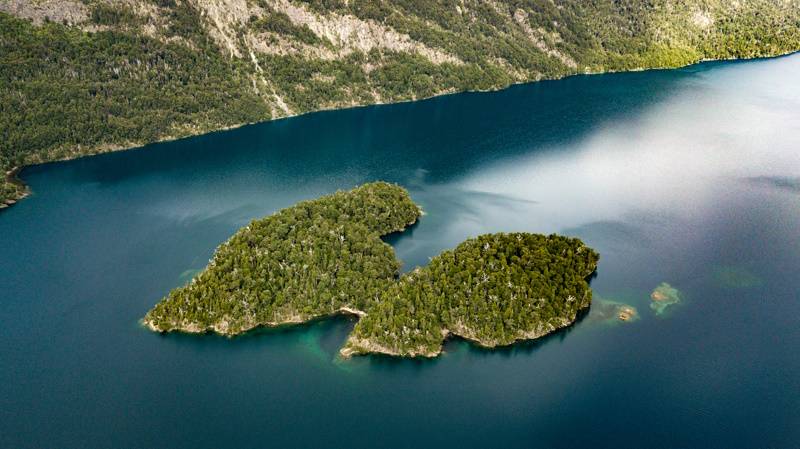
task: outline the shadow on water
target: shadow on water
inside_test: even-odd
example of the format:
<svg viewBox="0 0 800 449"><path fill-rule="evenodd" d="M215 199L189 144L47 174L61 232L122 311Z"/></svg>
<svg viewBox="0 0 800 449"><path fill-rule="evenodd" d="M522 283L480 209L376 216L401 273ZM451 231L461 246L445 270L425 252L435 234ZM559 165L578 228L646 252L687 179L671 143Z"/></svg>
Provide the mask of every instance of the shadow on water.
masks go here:
<svg viewBox="0 0 800 449"><path fill-rule="evenodd" d="M259 327L243 334L231 337L209 332L198 334L180 332L158 333L159 338L177 343L201 347L211 344L239 345L247 343L262 343L266 342L282 344L289 340L301 343L313 333L312 338L329 360L334 360L346 342L347 337L357 322L357 317L345 314L339 314L331 316L317 318L304 323L270 327ZM418 357L399 357L382 354L369 354L365 356L353 356L359 359L367 360L369 364L378 367L390 367L399 365L420 367L428 367L444 357L466 348L472 353L484 356L499 355L506 357L523 354L529 355L547 343L564 341L568 334L583 321L588 314L589 307L578 312L576 319L571 325L534 340L519 341L511 345L492 348L484 347L466 339L456 336L450 337L444 341L442 354L434 358Z"/></svg>
<svg viewBox="0 0 800 449"><path fill-rule="evenodd" d="M563 342L567 337L589 314L589 307L578 312L575 320L572 324L537 339L520 341L510 345L491 348L485 347L471 341L458 336L448 337L443 344L442 352L439 356L430 358L424 357L399 357L382 354L370 354L363 356L355 356L365 358L371 366L379 368L391 368L399 366L421 368L429 367L453 354L465 349L472 355L484 357L490 357L498 355L508 358L518 355L530 355L548 343Z"/></svg>
<svg viewBox="0 0 800 449"><path fill-rule="evenodd" d="M364 356L372 367L389 369L400 366L416 368L420 369L430 367L451 355L464 350L469 351L470 355L481 357L489 357L500 356L507 358L519 355L530 355L534 353L540 348L549 343L564 341L569 333L588 315L588 308L579 312L574 323L537 339L520 341L510 345L492 348L488 348L466 339L456 336L448 338L444 343L442 352L439 356L431 358L421 357L396 357L383 354L369 354Z"/></svg>
<svg viewBox="0 0 800 449"><path fill-rule="evenodd" d="M277 326L260 326L238 335L232 336L221 335L211 331L203 333L171 332L157 333L160 338L182 343L189 343L204 344L210 341L219 342L228 342L232 345L248 342L263 341L267 339L281 340L286 339L298 340L302 337L306 337L311 332L318 331L322 345L320 346L327 347L331 345L325 343L341 336L342 332L346 330L346 335L351 332L357 321L357 317L345 313L315 318L304 323L288 324ZM346 338L339 342L341 346L336 351L345 344ZM146 327L142 326L142 328L149 331Z"/></svg>
<svg viewBox="0 0 800 449"><path fill-rule="evenodd" d="M417 220L411 225L400 231L394 232L381 236L381 240L386 243L393 247L403 238L409 238L413 237L414 230L419 227L420 220Z"/></svg>
<svg viewBox="0 0 800 449"><path fill-rule="evenodd" d="M210 341L219 343L225 341L235 344L239 342L264 342L271 338L276 342L287 339L299 342L305 338L316 339L320 350L331 360L336 359L339 351L345 344L348 336L357 322L359 317L344 313L315 318L303 323L289 324L277 326L261 326L239 335L231 336L220 335L212 331L201 333L171 332L158 334L161 338L183 344L198 345L207 345ZM391 366L395 364L409 364L420 367L428 366L447 354L454 353L465 347L475 354L488 355L498 354L507 357L519 354L530 354L546 343L554 341L563 341L571 331L578 327L590 312L590 306L579 311L574 322L568 326L534 340L519 341L511 345L492 348L488 348L458 336L451 336L444 341L442 355L433 358L419 357L398 357L381 354L370 354L365 357L371 365L382 366ZM381 237L384 241L392 246L404 236L413 234L414 228L420 225L418 221L403 231L391 233ZM598 275L598 269L586 278L589 286Z"/></svg>
<svg viewBox="0 0 800 449"><path fill-rule="evenodd" d="M253 343L283 346L288 340L298 344L313 345L312 352L323 354L326 360L335 361L339 358L339 350L344 347L348 336L357 322L357 317L345 314L322 317L303 323L269 327L259 327L240 335L232 336L221 335L210 331L197 334L182 332L158 333L157 337L181 345L207 348L221 344L227 347L249 346ZM464 349L481 356L500 355L506 357L531 354L544 345L555 341L562 342L585 318L589 312L589 307L578 312L576 319L572 324L537 339L520 341L507 346L488 348L458 336L451 336L444 341L442 353L436 357L400 357L383 354L370 354L363 356L355 356L352 361L365 360L370 366L386 368L398 366L429 367L438 361Z"/></svg>
<svg viewBox="0 0 800 449"><path fill-rule="evenodd" d="M424 357L400 357L383 354L371 354L354 356L365 359L368 364L372 367L386 369L392 368L400 366L407 367L411 367L417 369L432 367L441 357L441 355L432 358Z"/></svg>
<svg viewBox="0 0 800 449"><path fill-rule="evenodd" d="M590 308L586 308L579 311L574 322L568 326L559 329L544 336L531 340L522 340L510 345L491 348L485 347L471 341L459 337L455 337L451 340L465 346L470 350L472 354L483 356L490 356L499 355L505 357L511 357L517 355L530 355L540 348L549 343L558 342L563 342L572 331L588 316Z"/></svg>
<svg viewBox="0 0 800 449"><path fill-rule="evenodd" d="M600 126L639 116L672 94L690 74L675 71L655 78L646 73L611 74L569 77L565 79L513 86L500 91L440 97L416 102L319 112L167 142L156 143L128 151L109 153L87 158L26 168L25 177L38 178L51 171L65 172L82 181L116 185L131 179L166 175L177 186L186 181L203 189L210 189L248 177L255 181L280 179L281 185L318 183L321 176L325 176L341 188L352 187L351 183L377 179L405 180L413 174L398 167L419 167L429 172L430 181L439 182L480 167L501 152L504 156L527 154L533 141L538 148L558 147L584 138Z"/></svg>
<svg viewBox="0 0 800 449"><path fill-rule="evenodd" d="M530 355L544 345L553 342L563 342L568 335L584 323L590 324L590 321L585 321L591 310L591 305L578 311L575 320L569 325L539 338L531 340L522 340L510 345L491 348L485 347L462 337L450 335L443 343L442 353L437 357L432 358L420 357L409 358L405 357L396 357L383 354L370 354L366 356L374 366L393 366L397 364L409 364L420 367L427 366L442 358L466 348L473 354L484 356L500 355L506 357L511 357L517 355ZM589 287L598 274L598 268L586 278Z"/></svg>

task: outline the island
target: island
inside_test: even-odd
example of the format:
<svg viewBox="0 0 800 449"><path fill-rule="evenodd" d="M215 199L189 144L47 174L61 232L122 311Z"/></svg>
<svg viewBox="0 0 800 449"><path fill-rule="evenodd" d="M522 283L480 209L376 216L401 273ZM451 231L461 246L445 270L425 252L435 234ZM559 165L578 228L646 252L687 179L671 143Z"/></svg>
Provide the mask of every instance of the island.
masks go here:
<svg viewBox="0 0 800 449"><path fill-rule="evenodd" d="M589 306L593 295L585 279L596 269L599 255L576 238L520 233L489 234L469 239L431 259L430 264L400 276L400 265L391 246L381 240L381 236L401 231L418 220L422 213L403 187L382 182L375 182L290 207L261 220L255 220L217 248L206 270L161 300L144 318L144 323L153 331L214 332L232 337L257 327L288 325L345 312L360 317L341 352L344 356L372 353L432 357L440 354L444 340L455 335L485 347L506 346L521 340L535 339L573 323L579 311Z"/></svg>

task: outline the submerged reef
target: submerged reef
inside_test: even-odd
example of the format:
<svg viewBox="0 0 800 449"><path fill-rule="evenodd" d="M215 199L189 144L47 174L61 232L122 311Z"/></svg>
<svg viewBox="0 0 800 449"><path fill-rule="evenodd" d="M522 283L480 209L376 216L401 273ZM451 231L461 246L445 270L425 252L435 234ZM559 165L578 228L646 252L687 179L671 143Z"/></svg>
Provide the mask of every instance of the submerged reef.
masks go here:
<svg viewBox="0 0 800 449"><path fill-rule="evenodd" d="M680 291L664 281L662 284L655 288L651 295L652 302L651 307L657 315L663 314L666 308L679 302L680 302Z"/></svg>
<svg viewBox="0 0 800 449"><path fill-rule="evenodd" d="M636 308L628 304L597 297L592 301L591 311L589 317L589 322L598 323L602 322L607 323L630 322L637 321L640 316Z"/></svg>

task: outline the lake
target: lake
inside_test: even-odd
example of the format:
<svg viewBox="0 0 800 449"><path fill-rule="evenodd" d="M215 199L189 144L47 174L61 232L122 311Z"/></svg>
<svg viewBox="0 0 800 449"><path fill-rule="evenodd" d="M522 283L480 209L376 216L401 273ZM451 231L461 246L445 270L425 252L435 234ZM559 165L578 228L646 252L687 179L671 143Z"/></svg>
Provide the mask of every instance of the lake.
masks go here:
<svg viewBox="0 0 800 449"><path fill-rule="evenodd" d="M498 92L456 94L419 102L322 112L105 155L26 168L21 175L36 193L0 214L0 447L7 447L511 447L795 447L800 440L800 182L800 54L768 60L705 63L681 69L584 76L517 86ZM232 339L213 335L155 334L138 323L156 302L204 268L217 246L251 221L296 203L379 179L404 185L427 215L403 234L386 237L407 271L470 237L491 232L561 233L580 238L601 253L592 307L575 325L543 339L488 351L459 340L449 340L439 359L417 360L370 356L343 360L337 355L355 321L341 316L291 328L262 330ZM656 314L650 295L664 281L680 291L680 302ZM635 307L640 318L623 322L607 310L616 303Z"/></svg>

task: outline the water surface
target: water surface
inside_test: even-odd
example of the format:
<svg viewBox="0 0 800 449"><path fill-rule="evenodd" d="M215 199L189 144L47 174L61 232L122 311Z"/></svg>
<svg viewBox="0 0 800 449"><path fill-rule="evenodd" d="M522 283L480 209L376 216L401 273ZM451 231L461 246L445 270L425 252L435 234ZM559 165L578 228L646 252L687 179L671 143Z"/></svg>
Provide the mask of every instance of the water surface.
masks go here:
<svg viewBox="0 0 800 449"><path fill-rule="evenodd" d="M800 283L796 275L800 261L800 54L771 60L703 64L677 70L584 76L514 87L500 92L459 94L413 103L324 112L79 160L27 168L21 174L36 193L0 215L0 447L276 447L280 446L485 447L792 447L800 440ZM403 184L428 215L404 234L387 237L408 270L469 237L489 232L557 232L579 237L602 253L599 269L591 284L597 299L635 306L641 318L629 323L599 319L600 306L589 311L575 326L541 340L489 352L459 341L447 342L444 355L434 360L400 360L373 356L341 361L337 354L354 322L344 317L319 321L287 330L267 330L232 339L217 336L159 335L142 329L136 322L163 296L206 265L215 247L250 221L299 202L377 179ZM658 317L650 308L650 292L664 281L681 291L681 302Z"/></svg>

